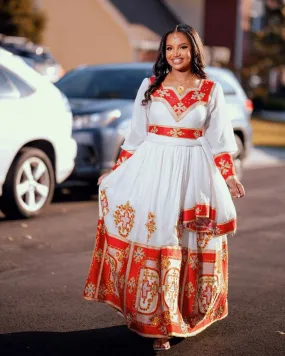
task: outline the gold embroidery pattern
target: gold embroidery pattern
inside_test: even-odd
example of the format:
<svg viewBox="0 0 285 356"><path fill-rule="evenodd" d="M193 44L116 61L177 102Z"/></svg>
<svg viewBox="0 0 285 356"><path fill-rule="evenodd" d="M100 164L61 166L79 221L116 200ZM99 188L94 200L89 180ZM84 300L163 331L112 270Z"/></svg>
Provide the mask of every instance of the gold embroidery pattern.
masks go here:
<svg viewBox="0 0 285 356"><path fill-rule="evenodd" d="M197 91L195 91L191 97L191 99L197 100L200 101L204 98L205 94L201 92Z"/></svg>
<svg viewBox="0 0 285 356"><path fill-rule="evenodd" d="M167 335L167 331L166 327L162 325L162 326L157 329L161 331L163 335Z"/></svg>
<svg viewBox="0 0 285 356"><path fill-rule="evenodd" d="M202 210L200 207L196 207L195 212L196 215L199 215Z"/></svg>
<svg viewBox="0 0 285 356"><path fill-rule="evenodd" d="M156 315L152 317L151 320L152 325L155 326L159 325L161 322L162 321L161 316L157 315Z"/></svg>
<svg viewBox="0 0 285 356"><path fill-rule="evenodd" d="M150 132L156 134L158 131L157 127L154 126L151 130Z"/></svg>
<svg viewBox="0 0 285 356"><path fill-rule="evenodd" d="M124 205L120 205L116 207L119 208L115 211L113 215L115 224L119 233L122 237L127 238L132 228L133 228L135 216L135 211L130 205L129 201Z"/></svg>
<svg viewBox="0 0 285 356"><path fill-rule="evenodd" d="M209 241L211 236L210 234L202 233L197 233L197 243L198 247L202 249L206 248L207 245Z"/></svg>
<svg viewBox="0 0 285 356"><path fill-rule="evenodd" d="M128 284L128 289L129 293L132 293L136 286L136 281L134 277L133 277L128 281L127 286Z"/></svg>
<svg viewBox="0 0 285 356"><path fill-rule="evenodd" d="M107 215L108 211L109 213L108 202L105 190L101 190L100 193L100 198L102 210L103 216Z"/></svg>
<svg viewBox="0 0 285 356"><path fill-rule="evenodd" d="M95 294L95 285L91 282L89 283L88 283L85 289L85 295L90 298L93 298Z"/></svg>
<svg viewBox="0 0 285 356"><path fill-rule="evenodd" d="M202 136L201 132L200 131L196 131L195 130L194 135L196 138L196 139Z"/></svg>
<svg viewBox="0 0 285 356"><path fill-rule="evenodd" d="M136 320L135 319L131 313L128 313L126 317L127 326L130 327L131 327L132 323Z"/></svg>
<svg viewBox="0 0 285 356"><path fill-rule="evenodd" d="M178 138L181 136L185 135L185 133L178 128L174 128L167 133L173 137Z"/></svg>
<svg viewBox="0 0 285 356"><path fill-rule="evenodd" d="M98 296L99 298L103 298L107 295L108 291L105 285L103 284L99 287Z"/></svg>
<svg viewBox="0 0 285 356"><path fill-rule="evenodd" d="M182 102L179 102L178 104L173 107L174 112L179 115L180 115L184 112L185 112L187 108L186 107Z"/></svg>
<svg viewBox="0 0 285 356"><path fill-rule="evenodd" d="M100 261L102 257L103 253L102 249L98 249L98 251L97 249L94 255L97 261L97 262L101 262Z"/></svg>
<svg viewBox="0 0 285 356"><path fill-rule="evenodd" d="M192 269L194 270L198 267L199 263L198 256L196 255L190 255L189 258L189 262L188 262Z"/></svg>
<svg viewBox="0 0 285 356"><path fill-rule="evenodd" d="M151 236L156 230L155 215L154 213L149 212L148 215L148 220L146 224L144 225L147 227L148 231L148 240L149 240Z"/></svg>
<svg viewBox="0 0 285 356"><path fill-rule="evenodd" d="M228 256L226 255L228 255L227 250L227 244L225 243L223 243L222 247L222 251L221 256L223 261L226 261Z"/></svg>
<svg viewBox="0 0 285 356"><path fill-rule="evenodd" d="M161 265L162 269L167 269L171 264L171 263L168 257L164 256L163 256L161 261Z"/></svg>
<svg viewBox="0 0 285 356"><path fill-rule="evenodd" d="M216 227L214 232L216 236L217 235L220 235L222 231L219 227Z"/></svg>
<svg viewBox="0 0 285 356"><path fill-rule="evenodd" d="M170 268L166 274L165 277L165 284L163 289L164 293L164 300L171 314L170 315L171 319L173 318L172 314L177 314L178 303L179 285L179 271L178 271L174 268Z"/></svg>
<svg viewBox="0 0 285 356"><path fill-rule="evenodd" d="M125 282L125 277L123 276L122 275L119 279L119 286L122 290L124 288Z"/></svg>
<svg viewBox="0 0 285 356"><path fill-rule="evenodd" d="M190 298L192 294L193 294L195 290L192 282L188 282L185 287L185 293L188 299L189 298Z"/></svg>
<svg viewBox="0 0 285 356"><path fill-rule="evenodd" d="M209 310L212 303L214 301L218 291L217 281L216 277L212 276L202 276L199 281L199 285L200 285L198 293L199 297L199 308L201 312L201 313L205 313Z"/></svg>
<svg viewBox="0 0 285 356"><path fill-rule="evenodd" d="M186 323L182 320L180 323L180 325L182 332L186 334L188 331L188 327Z"/></svg>
<svg viewBox="0 0 285 356"><path fill-rule="evenodd" d="M157 89L157 93L158 93L160 97L166 96L170 96L170 94L168 90L169 89L162 89L164 90L159 89L158 91Z"/></svg>
<svg viewBox="0 0 285 356"><path fill-rule="evenodd" d="M224 313L226 308L223 305L221 306L217 309L212 309L210 313L210 318L211 320L220 319L223 314Z"/></svg>
<svg viewBox="0 0 285 356"><path fill-rule="evenodd" d="M222 158L219 162L219 168L221 172L222 175L226 175L229 171L230 170L232 169L232 164L230 164L230 163L223 159Z"/></svg>
<svg viewBox="0 0 285 356"><path fill-rule="evenodd" d="M159 278L157 272L155 275L152 271L150 274L147 268L144 272L143 281L142 279L140 294L140 301L139 310L145 312L150 313L154 311L156 309L158 296L157 298L158 290Z"/></svg>
<svg viewBox="0 0 285 356"><path fill-rule="evenodd" d="M125 257L124 252L122 251L117 251L116 254L116 258L119 262L123 262L123 261Z"/></svg>
<svg viewBox="0 0 285 356"><path fill-rule="evenodd" d="M145 256L145 254L142 248L139 247L135 250L134 255L134 259L136 263L139 263Z"/></svg>

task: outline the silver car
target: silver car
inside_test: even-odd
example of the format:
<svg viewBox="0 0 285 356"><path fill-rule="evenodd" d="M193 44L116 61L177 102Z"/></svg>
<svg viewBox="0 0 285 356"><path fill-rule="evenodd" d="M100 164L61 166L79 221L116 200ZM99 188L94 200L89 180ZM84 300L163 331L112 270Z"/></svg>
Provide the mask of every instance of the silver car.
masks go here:
<svg viewBox="0 0 285 356"><path fill-rule="evenodd" d="M213 67L207 67L206 70L209 79L220 83L223 89L226 103L228 107L228 113L233 127L238 148L238 151L235 156L235 161L236 171L240 179L242 175L242 165L245 158L247 157L252 146L252 137L251 116L253 109L253 103L247 96L234 74L228 69Z"/></svg>
<svg viewBox="0 0 285 356"><path fill-rule="evenodd" d="M131 119L134 100L138 89L143 79L152 75L153 63L128 63L124 64L114 64L91 66L83 66L70 71L55 84L69 99L73 115L73 136L78 146L78 153L74 170L68 181L69 185L86 183L91 187L96 187L95 181L101 173L110 169L118 157L121 145L124 139L124 131ZM220 82L224 91L226 102L229 108L228 113L232 123L239 150L235 157L236 170L240 177L242 172L242 162L247 155L251 146L251 129L250 118L252 110L252 103L247 97L236 78L229 70L225 69L208 67L207 71L209 79Z"/></svg>

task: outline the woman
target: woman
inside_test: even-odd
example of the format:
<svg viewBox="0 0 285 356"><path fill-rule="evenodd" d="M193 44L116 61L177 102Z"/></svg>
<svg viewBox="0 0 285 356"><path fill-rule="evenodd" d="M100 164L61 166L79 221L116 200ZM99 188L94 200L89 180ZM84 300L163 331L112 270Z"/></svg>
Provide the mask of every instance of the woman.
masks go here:
<svg viewBox="0 0 285 356"><path fill-rule="evenodd" d="M172 336L184 337L196 335L214 322L227 316L227 235L236 232L236 213L231 197L244 197L244 188L235 175L231 156L237 149L230 121L226 111L223 93L220 84L208 80L204 71L203 46L197 32L190 26L178 25L175 29L166 33L162 38L157 60L154 66L154 77L144 79L138 91L134 106L133 119L119 158L111 173L105 174L99 178L99 219L94 253L84 293L86 299L108 303L123 314L129 328L143 336L155 338L154 350L170 349L169 340Z"/></svg>

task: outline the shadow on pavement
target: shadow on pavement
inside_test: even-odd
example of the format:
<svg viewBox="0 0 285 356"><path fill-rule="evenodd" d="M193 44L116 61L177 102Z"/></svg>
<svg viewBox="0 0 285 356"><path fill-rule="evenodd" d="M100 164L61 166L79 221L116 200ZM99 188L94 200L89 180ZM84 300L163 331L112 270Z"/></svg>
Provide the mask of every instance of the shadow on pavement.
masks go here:
<svg viewBox="0 0 285 356"><path fill-rule="evenodd" d="M116 326L100 329L75 331L71 332L23 332L0 335L1 356L20 356L24 355L35 356L59 356L82 355L86 354L91 355L126 355L124 356L133 355L156 355L156 353L152 348L153 339L144 338L129 331L126 326Z"/></svg>
<svg viewBox="0 0 285 356"><path fill-rule="evenodd" d="M86 187L75 187L71 189L62 188L64 189L58 188L55 190L53 199L52 203L70 202L87 201L97 200L98 198L98 192L96 191L91 191Z"/></svg>

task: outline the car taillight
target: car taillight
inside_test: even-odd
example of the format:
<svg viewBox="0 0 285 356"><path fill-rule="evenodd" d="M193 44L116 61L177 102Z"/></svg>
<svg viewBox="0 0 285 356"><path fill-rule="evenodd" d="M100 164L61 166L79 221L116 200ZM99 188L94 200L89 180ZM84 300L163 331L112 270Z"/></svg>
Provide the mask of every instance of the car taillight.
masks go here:
<svg viewBox="0 0 285 356"><path fill-rule="evenodd" d="M252 112L254 108L252 100L248 99L245 101L245 106L248 111L251 112Z"/></svg>
<svg viewBox="0 0 285 356"><path fill-rule="evenodd" d="M66 72L63 68L63 67L60 66L58 76L59 76L59 80Z"/></svg>

